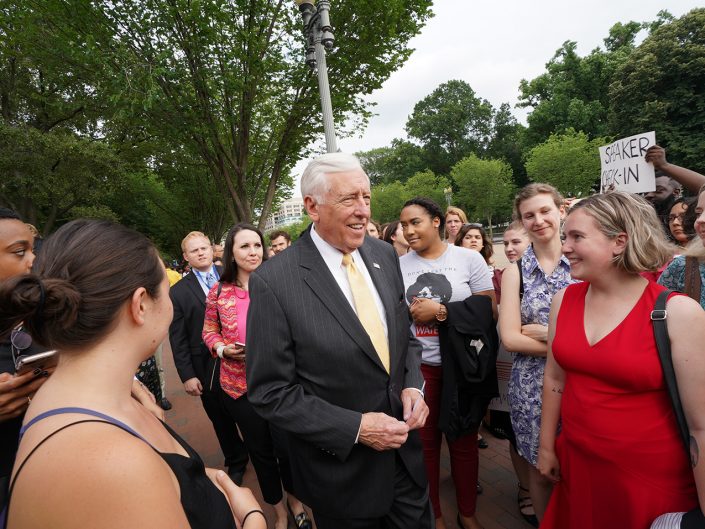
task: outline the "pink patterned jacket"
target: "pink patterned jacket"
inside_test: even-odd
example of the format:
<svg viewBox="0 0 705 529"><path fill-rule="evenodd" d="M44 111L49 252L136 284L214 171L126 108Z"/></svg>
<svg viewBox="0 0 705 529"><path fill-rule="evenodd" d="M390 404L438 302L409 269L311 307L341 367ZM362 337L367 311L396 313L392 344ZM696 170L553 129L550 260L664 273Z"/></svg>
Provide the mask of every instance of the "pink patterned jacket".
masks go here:
<svg viewBox="0 0 705 529"><path fill-rule="evenodd" d="M229 345L237 342L246 343L246 319L250 301L249 292L241 289L230 283L223 283L219 298L217 292L219 283L216 283L209 291L206 301L206 309L202 337L211 354L215 356L214 345L219 342ZM224 357L221 362L220 373L220 384L224 391L235 400L247 392L247 387L244 360L231 360Z"/></svg>

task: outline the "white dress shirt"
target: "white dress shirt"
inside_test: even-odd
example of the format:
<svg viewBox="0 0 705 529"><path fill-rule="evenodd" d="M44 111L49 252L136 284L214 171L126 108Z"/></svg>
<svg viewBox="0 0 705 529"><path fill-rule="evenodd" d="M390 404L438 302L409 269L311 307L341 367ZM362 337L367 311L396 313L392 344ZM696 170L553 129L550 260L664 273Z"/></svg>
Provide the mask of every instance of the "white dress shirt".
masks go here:
<svg viewBox="0 0 705 529"><path fill-rule="evenodd" d="M346 269L342 263L343 253L324 240L316 231L313 225L310 233L313 242L341 290L354 311L357 313ZM385 308L362 258L358 250L354 250L351 254L354 264L363 276L373 295L383 326L385 334L388 341L388 331Z"/></svg>

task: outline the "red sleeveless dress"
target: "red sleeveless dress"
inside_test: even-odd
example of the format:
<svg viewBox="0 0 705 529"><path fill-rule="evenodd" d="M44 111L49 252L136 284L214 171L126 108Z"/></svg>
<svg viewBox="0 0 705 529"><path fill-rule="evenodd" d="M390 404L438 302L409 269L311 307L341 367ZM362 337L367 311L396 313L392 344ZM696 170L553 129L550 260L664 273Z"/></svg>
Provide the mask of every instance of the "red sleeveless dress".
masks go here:
<svg viewBox="0 0 705 529"><path fill-rule="evenodd" d="M653 333L650 317L657 296L665 288L651 281L632 310L614 330L591 347L584 330L584 304L589 283L579 283L567 287L558 317L553 349L554 357L566 374L561 406L561 431L556 440L556 451L560 464L561 480L555 487L540 529L648 529L655 518L666 512L689 511L698 505L692 470L677 430L677 426L665 385Z"/></svg>

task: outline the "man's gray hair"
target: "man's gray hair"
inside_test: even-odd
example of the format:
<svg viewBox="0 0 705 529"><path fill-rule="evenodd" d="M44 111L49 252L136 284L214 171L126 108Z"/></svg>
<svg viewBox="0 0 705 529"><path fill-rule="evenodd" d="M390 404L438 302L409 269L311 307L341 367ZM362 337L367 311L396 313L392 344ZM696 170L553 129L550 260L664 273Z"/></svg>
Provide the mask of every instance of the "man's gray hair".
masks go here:
<svg viewBox="0 0 705 529"><path fill-rule="evenodd" d="M301 197L312 196L318 204L323 204L325 196L330 189L330 185L325 175L331 173L346 172L359 170L364 172L357 157L348 153L339 152L335 153L326 153L311 161L303 172L301 180Z"/></svg>

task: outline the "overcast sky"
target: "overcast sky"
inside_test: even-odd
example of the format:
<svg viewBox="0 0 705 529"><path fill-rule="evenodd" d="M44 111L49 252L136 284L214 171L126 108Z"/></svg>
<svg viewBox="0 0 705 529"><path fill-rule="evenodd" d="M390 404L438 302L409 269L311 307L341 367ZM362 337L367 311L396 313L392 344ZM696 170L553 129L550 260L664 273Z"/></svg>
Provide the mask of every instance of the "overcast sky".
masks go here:
<svg viewBox="0 0 705 529"><path fill-rule="evenodd" d="M415 50L404 66L392 74L383 87L369 96L368 100L375 103L374 115L365 131L355 137L338 140L339 148L346 152L355 152L389 145L394 138L406 138L404 126L416 103L430 93L440 84L452 79L460 79L470 84L477 96L488 100L495 108L504 102L510 103L518 120L525 124L526 110L516 108L520 79L533 79L545 71L545 65L565 40L578 42L578 52L582 57L598 46L602 47L610 27L617 22L652 21L661 9L666 9L677 18L704 3L687 0L656 1L652 0L593 0L589 2L558 0L502 0L478 2L469 0L437 0L433 7L434 16L410 44ZM303 160L295 167L294 174L298 176L307 163ZM344 28L337 28L336 39L345 39ZM335 2L331 3L331 20L335 27ZM293 195L299 196L298 183Z"/></svg>

